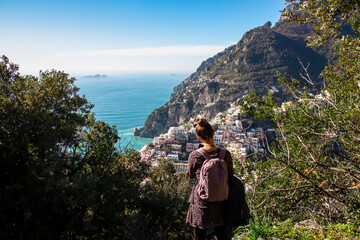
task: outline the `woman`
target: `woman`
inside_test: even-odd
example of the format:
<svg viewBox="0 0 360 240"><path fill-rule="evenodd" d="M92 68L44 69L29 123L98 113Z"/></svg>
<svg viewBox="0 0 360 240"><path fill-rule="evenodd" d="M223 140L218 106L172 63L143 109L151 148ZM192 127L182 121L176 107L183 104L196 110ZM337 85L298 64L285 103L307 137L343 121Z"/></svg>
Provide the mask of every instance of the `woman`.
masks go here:
<svg viewBox="0 0 360 240"><path fill-rule="evenodd" d="M190 198L190 204L187 216L186 222L190 224L190 226L194 228L194 239L197 240L206 239L206 229L214 229L218 240L226 240L230 237L226 227L224 224L223 213L223 202L208 202L200 198L195 189L199 181L200 171L202 165L206 159L199 151L195 151L189 154L187 175L191 178L195 178L195 183ZM219 157L220 149L215 146L213 137L214 135L214 131L210 124L204 119L197 119L195 127L199 140L203 143L204 147L203 148L209 153L210 157ZM230 152L226 150L226 153L224 159L227 164L229 174L233 174L233 161Z"/></svg>

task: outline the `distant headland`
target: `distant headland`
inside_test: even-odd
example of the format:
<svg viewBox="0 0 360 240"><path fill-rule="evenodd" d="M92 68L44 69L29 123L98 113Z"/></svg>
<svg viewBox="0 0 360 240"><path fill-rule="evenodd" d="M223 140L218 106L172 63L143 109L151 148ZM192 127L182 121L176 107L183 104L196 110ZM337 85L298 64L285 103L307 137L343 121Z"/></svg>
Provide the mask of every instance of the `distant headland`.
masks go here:
<svg viewBox="0 0 360 240"><path fill-rule="evenodd" d="M104 74L96 74L94 75L87 75L81 77L83 78L103 78L108 76Z"/></svg>

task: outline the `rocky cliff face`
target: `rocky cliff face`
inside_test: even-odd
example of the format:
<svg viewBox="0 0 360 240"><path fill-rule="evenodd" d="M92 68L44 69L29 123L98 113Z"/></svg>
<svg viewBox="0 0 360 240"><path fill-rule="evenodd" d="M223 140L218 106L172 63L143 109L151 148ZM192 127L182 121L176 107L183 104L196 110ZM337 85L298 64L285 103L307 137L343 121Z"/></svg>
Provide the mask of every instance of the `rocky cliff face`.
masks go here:
<svg viewBox="0 0 360 240"><path fill-rule="evenodd" d="M202 62L195 72L193 73L187 78L177 86L173 89L173 92L170 99L174 98L179 93L185 89L192 81L194 78L199 77L202 73L207 71L210 66L217 62L219 58L226 54L233 49L234 49L235 45L233 45L228 47L223 51L218 53L214 56Z"/></svg>
<svg viewBox="0 0 360 240"><path fill-rule="evenodd" d="M179 85L175 87L169 102L152 112L147 119L143 128L138 131L138 136L152 137L167 131L169 127L185 123L200 114L210 119L219 112L225 110L229 107L229 103L234 101L251 91L260 94L266 94L270 90L279 102L288 99L288 93L277 81L276 72L286 75L291 75L299 79L299 74L302 70L299 59L306 65L310 64L309 71L315 80L328 61L328 49L322 49L314 50L306 47L306 37L312 34L310 26L294 24L289 25L279 22L271 29L271 24L267 23L263 26L248 31L237 44L230 47L203 62L196 71Z"/></svg>

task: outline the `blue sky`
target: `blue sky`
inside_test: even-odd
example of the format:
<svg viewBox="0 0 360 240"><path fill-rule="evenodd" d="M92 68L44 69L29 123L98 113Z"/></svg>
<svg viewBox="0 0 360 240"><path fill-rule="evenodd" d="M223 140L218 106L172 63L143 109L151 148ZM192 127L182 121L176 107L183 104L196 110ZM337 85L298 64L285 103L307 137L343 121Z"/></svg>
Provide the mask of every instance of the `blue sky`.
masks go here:
<svg viewBox="0 0 360 240"><path fill-rule="evenodd" d="M180 0L130 0L126 1L104 0L100 1L94 0L32 0L0 0L0 53L8 56L11 61L20 65L20 72L24 74L35 74L40 70L52 69L63 70L73 75L102 73L107 74L116 74L138 72L171 72L175 73L195 71L202 61L229 46L238 42L246 31L270 21L274 24L280 17L280 11L285 5L285 0Z"/></svg>

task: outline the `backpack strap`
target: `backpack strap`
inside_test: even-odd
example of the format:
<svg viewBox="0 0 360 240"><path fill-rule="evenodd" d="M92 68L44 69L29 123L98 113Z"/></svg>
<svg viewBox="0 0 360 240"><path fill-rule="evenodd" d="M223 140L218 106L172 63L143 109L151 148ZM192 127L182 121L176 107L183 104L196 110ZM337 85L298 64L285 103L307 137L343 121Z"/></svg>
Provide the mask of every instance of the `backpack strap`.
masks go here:
<svg viewBox="0 0 360 240"><path fill-rule="evenodd" d="M210 154L203 148L201 148L196 151L198 151L207 159L205 160L210 160ZM224 160L226 152L226 150L224 149L220 149L219 155L220 157L220 159Z"/></svg>
<svg viewBox="0 0 360 240"><path fill-rule="evenodd" d="M206 160L210 160L210 156L208 152L203 148L201 148L197 150L198 152L202 154L205 158Z"/></svg>
<svg viewBox="0 0 360 240"><path fill-rule="evenodd" d="M220 149L220 151L219 155L222 160L224 160L226 152L226 150L224 149Z"/></svg>

